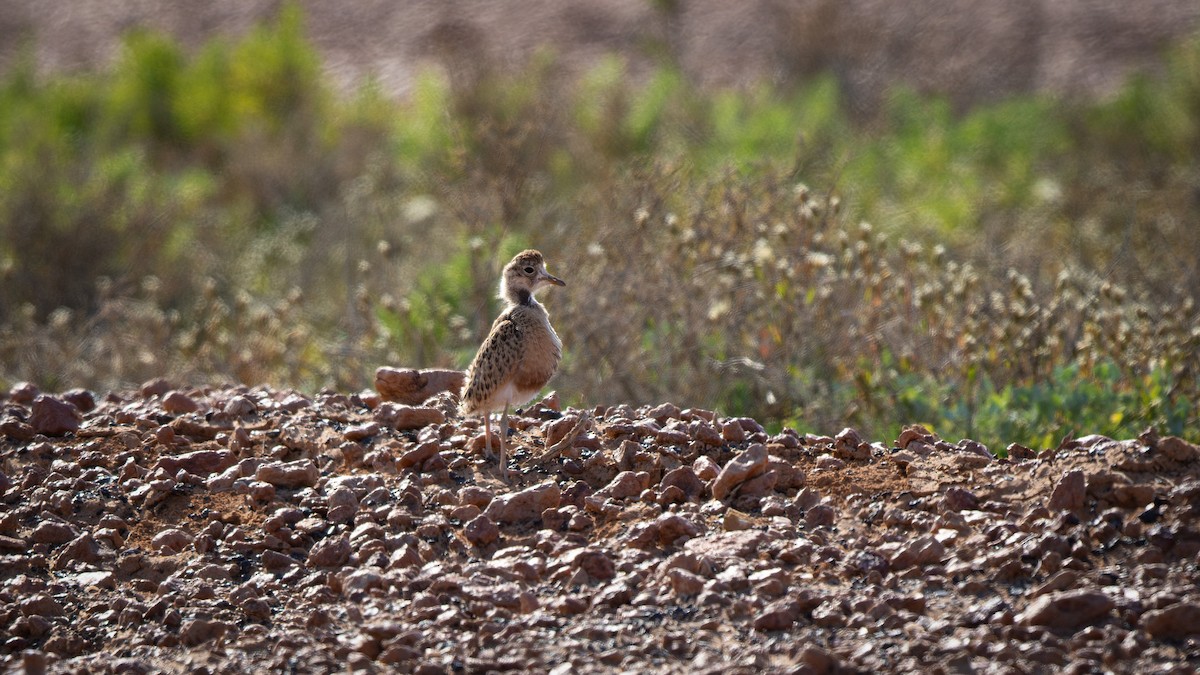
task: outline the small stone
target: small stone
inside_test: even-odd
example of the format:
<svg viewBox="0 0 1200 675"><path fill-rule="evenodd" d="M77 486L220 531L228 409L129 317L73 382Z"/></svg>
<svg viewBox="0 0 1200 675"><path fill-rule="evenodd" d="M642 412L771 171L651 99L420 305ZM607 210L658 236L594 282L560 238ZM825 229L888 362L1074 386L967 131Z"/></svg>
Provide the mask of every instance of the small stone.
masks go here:
<svg viewBox="0 0 1200 675"><path fill-rule="evenodd" d="M263 551L261 558L261 562L264 569L269 572L278 572L295 566L299 564L296 560L289 556L279 552L270 549Z"/></svg>
<svg viewBox="0 0 1200 675"><path fill-rule="evenodd" d="M166 456L161 458L157 465L173 476L180 470L199 476L205 476L223 471L237 463L237 459L233 452L226 450L199 450L175 456Z"/></svg>
<svg viewBox="0 0 1200 675"><path fill-rule="evenodd" d="M944 546L935 538L931 535L923 535L911 541L892 557L889 562L892 569L899 570L915 566L921 566L939 563L946 555Z"/></svg>
<svg viewBox="0 0 1200 675"><path fill-rule="evenodd" d="M979 506L979 501L975 494L965 489L958 487L950 487L944 492L942 502L945 508L950 511L976 510Z"/></svg>
<svg viewBox="0 0 1200 675"><path fill-rule="evenodd" d="M1039 597L1030 604L1027 609L1015 618L1016 622L1025 625L1038 625L1056 629L1074 630L1095 623L1113 610L1115 603L1109 596L1099 591L1087 590L1070 590L1050 593Z"/></svg>
<svg viewBox="0 0 1200 675"><path fill-rule="evenodd" d="M148 380L142 383L141 390L143 397L148 398L152 396L160 396L172 390L171 383L163 378L159 377L152 380Z"/></svg>
<svg viewBox="0 0 1200 675"><path fill-rule="evenodd" d="M693 596L698 594L703 590L705 582L704 578L692 572L681 568L675 567L668 570L667 575L667 580L673 591L676 595L683 597Z"/></svg>
<svg viewBox="0 0 1200 675"><path fill-rule="evenodd" d="M162 407L166 412L176 414L195 412L200 409L200 405L192 397L176 390L168 392L163 398Z"/></svg>
<svg viewBox="0 0 1200 675"><path fill-rule="evenodd" d="M608 484L595 492L594 496L600 499L610 499L622 500L637 497L645 487L636 472L630 471L621 471Z"/></svg>
<svg viewBox="0 0 1200 675"><path fill-rule="evenodd" d="M177 528L171 528L162 531L155 535L151 541L151 546L153 550L159 551L169 555L181 552L187 548L193 541L193 536Z"/></svg>
<svg viewBox="0 0 1200 675"><path fill-rule="evenodd" d="M343 437L347 440L353 442L359 442L375 436L379 435L381 428L377 422L370 422L353 426L346 428L343 432Z"/></svg>
<svg viewBox="0 0 1200 675"><path fill-rule="evenodd" d="M1053 490L1047 506L1052 511L1078 511L1084 507L1086 492L1086 481L1084 471L1076 469L1065 473Z"/></svg>
<svg viewBox="0 0 1200 675"><path fill-rule="evenodd" d="M400 405L392 403L382 403L374 412L376 421L382 424L398 430L411 430L420 429L435 424L441 424L446 421L445 414L438 409L433 407Z"/></svg>
<svg viewBox="0 0 1200 675"><path fill-rule="evenodd" d="M48 436L62 436L79 428L82 417L77 409L72 405L54 397L46 395L38 395L32 403L32 411L28 422L35 432Z"/></svg>
<svg viewBox="0 0 1200 675"><path fill-rule="evenodd" d="M429 441L422 443L416 447L403 453L396 461L397 467L403 469L421 465L439 452L440 445L437 441Z"/></svg>
<svg viewBox="0 0 1200 675"><path fill-rule="evenodd" d="M766 447L760 443L754 443L734 458L722 468L712 485L713 498L719 500L724 498L735 488L748 480L765 472L767 467L768 457Z"/></svg>
<svg viewBox="0 0 1200 675"><path fill-rule="evenodd" d="M256 414L258 406L253 400L246 396L242 395L236 395L229 399L223 409L224 414L232 418L240 418Z"/></svg>
<svg viewBox="0 0 1200 675"><path fill-rule="evenodd" d="M1200 603L1194 602L1180 602L1161 609L1151 610L1144 613L1139 620L1139 624L1151 637L1162 640L1181 639L1195 635L1200 635Z"/></svg>
<svg viewBox="0 0 1200 675"><path fill-rule="evenodd" d="M550 481L520 491L499 496L493 499L484 510L484 514L492 521L500 525L531 521L540 518L545 509L558 508L561 498L561 491L556 482Z"/></svg>
<svg viewBox="0 0 1200 675"><path fill-rule="evenodd" d="M658 543L663 546L679 545L687 540L703 534L703 528L699 525L686 517L675 513L664 513L655 520L654 529L657 534Z"/></svg>
<svg viewBox="0 0 1200 675"><path fill-rule="evenodd" d="M306 566L320 568L341 566L348 560L352 551L349 539L344 536L325 540L312 547L308 555Z"/></svg>
<svg viewBox="0 0 1200 675"><path fill-rule="evenodd" d="M19 382L11 387L8 393L9 399L15 403L25 406L30 405L41 392L37 386L29 382Z"/></svg>
<svg viewBox="0 0 1200 675"><path fill-rule="evenodd" d="M56 521L43 521L36 526L31 534L31 539L36 543L48 544L52 546L62 544L72 540L78 535L78 532L68 524Z"/></svg>
<svg viewBox="0 0 1200 675"><path fill-rule="evenodd" d="M666 473L661 480L660 484L663 489L674 487L678 488L688 500L698 497L703 493L704 483L696 474L694 468L687 466L679 466Z"/></svg>
<svg viewBox="0 0 1200 675"><path fill-rule="evenodd" d="M563 558L563 562L569 565L573 568L582 570L593 580L603 581L614 578L616 571L616 567L610 555L603 551L588 547L572 549Z"/></svg>
<svg viewBox="0 0 1200 675"><path fill-rule="evenodd" d="M68 391L62 394L61 397L64 401L72 405L82 413L87 413L95 409L96 405L94 394L90 390L76 388Z"/></svg>
<svg viewBox="0 0 1200 675"><path fill-rule="evenodd" d="M754 629L765 631L785 630L791 627L800 614L799 606L796 602L785 599L781 599L772 602L762 609L755 617L753 624Z"/></svg>
<svg viewBox="0 0 1200 675"><path fill-rule="evenodd" d="M20 601L19 605L21 613L26 616L34 615L38 615L46 617L55 617L62 616L64 612L63 606L51 596L44 593L39 593Z"/></svg>
<svg viewBox="0 0 1200 675"><path fill-rule="evenodd" d="M254 474L256 479L280 488L293 489L315 485L319 477L319 472L315 464L311 460L306 459L290 462L271 462L260 465Z"/></svg>
<svg viewBox="0 0 1200 675"><path fill-rule="evenodd" d="M700 455L693 463L692 468L696 476L702 481L709 481L715 479L718 475L721 469L714 460L706 455Z"/></svg>
<svg viewBox="0 0 1200 675"><path fill-rule="evenodd" d="M825 527L832 526L836 518L836 513L833 507L827 504L818 503L808 509L805 513L805 523L809 528Z"/></svg>
<svg viewBox="0 0 1200 675"><path fill-rule="evenodd" d="M464 536L474 545L478 547L483 547L492 543L498 539L500 532L496 524L489 518L485 515L481 515L464 524Z"/></svg>
<svg viewBox="0 0 1200 675"><path fill-rule="evenodd" d="M180 637L185 644L191 646L197 646L223 636L232 627L224 621L217 621L201 618L184 622L180 631Z"/></svg>

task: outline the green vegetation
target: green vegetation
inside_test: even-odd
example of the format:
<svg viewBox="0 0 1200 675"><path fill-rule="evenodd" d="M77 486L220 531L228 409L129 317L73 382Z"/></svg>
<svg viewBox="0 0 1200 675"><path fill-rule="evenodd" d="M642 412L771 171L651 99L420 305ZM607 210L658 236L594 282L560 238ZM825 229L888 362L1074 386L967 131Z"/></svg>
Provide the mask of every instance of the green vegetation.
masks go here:
<svg viewBox="0 0 1200 675"><path fill-rule="evenodd" d="M1165 432L1200 436L1200 324L1192 297L1200 293L1200 233L1195 226L1200 180L1200 38L1177 48L1161 76L1137 79L1111 101L1083 105L1028 97L955 114L944 100L897 90L871 120L851 120L834 78L817 78L798 90L699 90L667 62L652 76L631 84L615 58L574 80L559 73L553 55L542 55L521 73L480 72L456 82L427 73L404 101L388 100L372 84L338 95L325 78L295 8L274 22L233 43L214 43L192 54L157 34L131 33L120 60L106 73L41 77L29 61L0 77L0 385L28 379L46 388L125 386L159 374L194 383L218 380L349 389L367 388L376 365L464 366L495 313L496 272L514 250L538 245L570 286L549 292L547 303L568 349L557 387L575 403L677 401L828 433L849 424L875 435L894 434L903 424L923 422L944 436L1048 446L1070 431L1132 436L1150 424Z"/></svg>

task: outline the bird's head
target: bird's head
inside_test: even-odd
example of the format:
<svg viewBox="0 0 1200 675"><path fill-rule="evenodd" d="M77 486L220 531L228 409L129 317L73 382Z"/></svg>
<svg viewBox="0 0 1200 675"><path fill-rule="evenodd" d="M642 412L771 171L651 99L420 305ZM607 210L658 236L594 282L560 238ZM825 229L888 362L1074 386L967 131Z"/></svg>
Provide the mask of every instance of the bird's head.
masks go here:
<svg viewBox="0 0 1200 675"><path fill-rule="evenodd" d="M514 304L526 304L532 300L533 295L543 288L551 285L566 286L564 281L550 274L546 271L544 258L540 252L530 249L518 254L505 266L500 286L500 298Z"/></svg>

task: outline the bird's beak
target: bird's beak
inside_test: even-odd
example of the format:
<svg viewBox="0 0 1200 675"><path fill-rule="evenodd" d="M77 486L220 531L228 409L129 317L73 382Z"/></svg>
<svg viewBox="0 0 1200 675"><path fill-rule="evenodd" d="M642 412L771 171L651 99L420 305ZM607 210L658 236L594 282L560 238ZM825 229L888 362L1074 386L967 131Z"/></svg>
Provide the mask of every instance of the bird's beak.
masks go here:
<svg viewBox="0 0 1200 675"><path fill-rule="evenodd" d="M566 283L561 279L550 274L544 270L539 273L538 280L546 282L555 285L565 287Z"/></svg>

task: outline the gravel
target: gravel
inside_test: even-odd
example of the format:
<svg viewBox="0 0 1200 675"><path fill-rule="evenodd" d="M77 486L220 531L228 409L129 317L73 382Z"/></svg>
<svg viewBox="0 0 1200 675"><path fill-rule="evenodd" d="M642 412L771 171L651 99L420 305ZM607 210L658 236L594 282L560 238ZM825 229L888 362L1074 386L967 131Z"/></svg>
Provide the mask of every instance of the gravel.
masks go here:
<svg viewBox="0 0 1200 675"><path fill-rule="evenodd" d="M502 670L550 672L863 672L999 670L1019 672L1152 672L1200 668L1200 449L1184 440L1150 434L1126 441L1090 435L999 459L974 440L950 441L913 426L895 440L874 441L849 428L830 436L768 433L757 421L671 405L559 410L556 398L513 415L511 478L506 482L482 449L480 420L447 418L445 401L390 403L374 392L309 396L266 388L188 388L160 379L128 392L46 394L27 384L0 395L0 660L5 670L171 672L244 670L467 672Z"/></svg>

